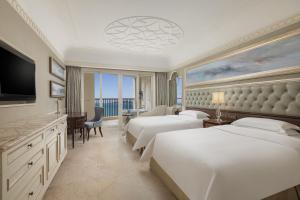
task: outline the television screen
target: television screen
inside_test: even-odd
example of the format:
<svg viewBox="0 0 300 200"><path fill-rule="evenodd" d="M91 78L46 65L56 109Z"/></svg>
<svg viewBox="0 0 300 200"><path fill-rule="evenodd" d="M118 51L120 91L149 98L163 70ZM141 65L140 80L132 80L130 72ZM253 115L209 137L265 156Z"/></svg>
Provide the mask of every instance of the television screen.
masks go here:
<svg viewBox="0 0 300 200"><path fill-rule="evenodd" d="M18 52L4 43L0 41L0 101L18 101L35 100L36 96L35 83L35 66L34 61L22 54Z"/></svg>

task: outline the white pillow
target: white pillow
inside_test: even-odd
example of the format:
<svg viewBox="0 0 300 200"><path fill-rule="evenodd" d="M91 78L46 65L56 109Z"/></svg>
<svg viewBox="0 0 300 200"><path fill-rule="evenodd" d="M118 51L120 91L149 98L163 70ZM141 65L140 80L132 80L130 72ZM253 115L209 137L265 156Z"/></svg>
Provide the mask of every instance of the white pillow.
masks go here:
<svg viewBox="0 0 300 200"><path fill-rule="evenodd" d="M184 115L193 117L199 119L201 119L206 118L210 115L206 113L201 111L189 110L184 110L186 111L182 111L178 114L180 115Z"/></svg>
<svg viewBox="0 0 300 200"><path fill-rule="evenodd" d="M290 135L294 135L298 132L294 130L300 130L300 127L290 123L278 120L271 119L265 118L261 118L247 117L235 121L231 124L233 125L243 127L249 127L261 129L276 132L281 134Z"/></svg>

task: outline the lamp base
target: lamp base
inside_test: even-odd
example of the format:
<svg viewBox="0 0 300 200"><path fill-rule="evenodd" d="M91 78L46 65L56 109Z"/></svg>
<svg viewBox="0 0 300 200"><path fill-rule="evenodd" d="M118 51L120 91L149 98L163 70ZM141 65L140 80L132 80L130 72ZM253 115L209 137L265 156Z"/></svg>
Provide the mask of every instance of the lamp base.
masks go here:
<svg viewBox="0 0 300 200"><path fill-rule="evenodd" d="M221 122L222 121L221 116L221 112L220 107L219 105L216 111L216 117L218 122Z"/></svg>

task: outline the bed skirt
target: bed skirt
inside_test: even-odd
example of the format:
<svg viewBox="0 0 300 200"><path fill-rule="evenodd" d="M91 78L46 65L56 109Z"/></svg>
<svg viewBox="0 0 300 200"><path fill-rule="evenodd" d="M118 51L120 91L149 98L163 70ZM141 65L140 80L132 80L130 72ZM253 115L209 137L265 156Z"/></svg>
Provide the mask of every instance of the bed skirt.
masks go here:
<svg viewBox="0 0 300 200"><path fill-rule="evenodd" d="M171 191L177 198L179 200L189 200L189 199L186 195L179 187L169 176L159 165L153 158L151 158L150 163L150 167L151 171L159 177L162 181Z"/></svg>
<svg viewBox="0 0 300 200"><path fill-rule="evenodd" d="M127 143L133 146L137 139L136 140L136 136L135 138L131 133L127 131L126 134L126 139Z"/></svg>
<svg viewBox="0 0 300 200"><path fill-rule="evenodd" d="M189 200L189 198L187 196L180 188L172 179L159 165L155 160L154 158L151 158L150 163L150 170L156 175L160 178L160 179L176 197L179 200ZM262 199L265 200L297 200L297 196L295 188L294 187L287 190L273 195L269 197ZM300 185L296 186L299 187L299 186Z"/></svg>

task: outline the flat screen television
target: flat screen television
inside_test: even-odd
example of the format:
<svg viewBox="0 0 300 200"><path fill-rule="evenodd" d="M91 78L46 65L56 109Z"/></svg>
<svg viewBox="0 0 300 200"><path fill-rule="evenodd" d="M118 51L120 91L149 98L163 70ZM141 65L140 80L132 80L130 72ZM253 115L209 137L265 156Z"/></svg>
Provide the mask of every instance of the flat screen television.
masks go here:
<svg viewBox="0 0 300 200"><path fill-rule="evenodd" d="M0 101L33 101L36 99L35 76L35 64L33 60L14 49L2 41L0 41Z"/></svg>

